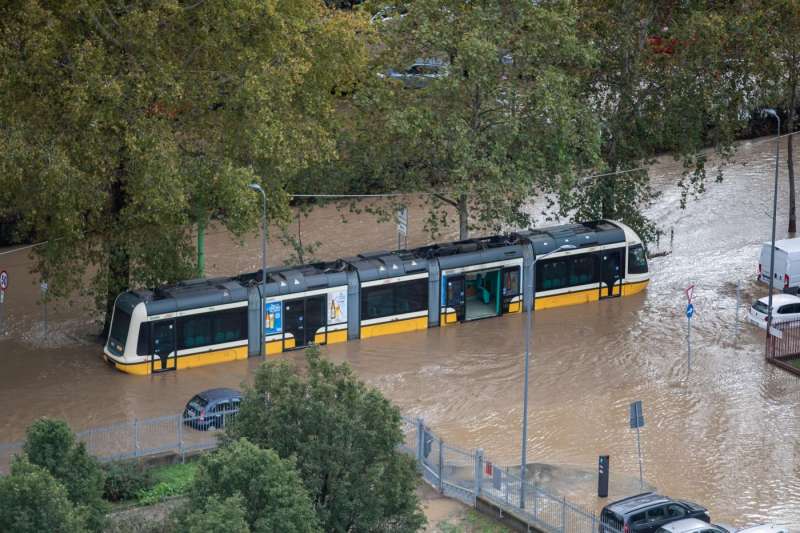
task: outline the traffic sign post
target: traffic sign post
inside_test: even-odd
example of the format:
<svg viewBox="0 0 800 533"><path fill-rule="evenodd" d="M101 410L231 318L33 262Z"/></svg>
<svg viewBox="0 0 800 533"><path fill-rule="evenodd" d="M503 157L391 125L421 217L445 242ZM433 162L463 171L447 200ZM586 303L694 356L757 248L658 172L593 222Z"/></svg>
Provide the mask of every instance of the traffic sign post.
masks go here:
<svg viewBox="0 0 800 533"><path fill-rule="evenodd" d="M636 429L638 454L640 475L640 488L643 488L643 469L640 439L640 428L644 426L644 422L642 400L631 402L630 407L630 425L631 429Z"/></svg>

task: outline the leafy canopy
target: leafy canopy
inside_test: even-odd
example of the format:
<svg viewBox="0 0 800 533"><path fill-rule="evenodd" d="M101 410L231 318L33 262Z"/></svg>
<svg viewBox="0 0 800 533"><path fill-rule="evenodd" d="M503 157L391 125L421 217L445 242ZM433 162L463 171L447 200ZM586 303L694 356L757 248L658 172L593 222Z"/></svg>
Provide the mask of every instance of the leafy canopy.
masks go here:
<svg viewBox="0 0 800 533"><path fill-rule="evenodd" d="M253 388L248 390L234 423L226 429L228 439L246 438L261 447L274 449L282 458L294 457L301 478L309 493L324 531L336 532L394 531L399 532L417 531L425 522L415 493L416 473L413 460L395 450L403 441L398 410L376 390L357 380L347 365L335 365L321 358L317 347L306 349L307 367L302 375L286 361L271 361L258 368Z"/></svg>

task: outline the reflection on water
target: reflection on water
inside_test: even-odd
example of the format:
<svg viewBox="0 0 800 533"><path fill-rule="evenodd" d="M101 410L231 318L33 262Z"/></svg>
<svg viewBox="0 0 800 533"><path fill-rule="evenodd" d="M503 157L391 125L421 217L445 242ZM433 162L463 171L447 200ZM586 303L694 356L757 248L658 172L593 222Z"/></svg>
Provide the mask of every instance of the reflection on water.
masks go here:
<svg viewBox="0 0 800 533"><path fill-rule="evenodd" d="M639 477L635 436L628 427L628 404L643 399L646 423L641 435L646 479L665 493L708 505L715 520L744 524L769 519L800 527L800 461L796 436L800 427L800 382L763 362L762 333L742 323L735 338L736 282L740 279L744 304L767 292L753 281L760 242L769 238L773 145L743 145L738 158L749 163L729 166L723 184L709 184L707 192L684 211L679 208L680 193L673 186L681 165L666 158L653 167L653 184L664 193L649 213L664 229L675 228L674 253L652 260L653 279L647 292L633 297L536 313L532 360L528 459L592 470L599 454L611 455L613 494L615 477ZM248 378L258 361L240 362L142 378L121 374L101 363L99 347L87 336L89 320L74 311L89 303L79 299L72 305L50 306L50 339L42 345L41 309L36 303L37 289L26 272L28 260L24 253L0 256L0 267L9 270L11 282L6 310L13 334L0 342L3 370L0 374L0 428L6 441L20 438L25 426L37 416L60 416L79 429L119 420L177 412L195 391L215 386L235 386ZM334 361L348 361L362 378L381 389L409 415L423 417L444 439L464 447L482 447L489 456L509 464L519 463L523 316L476 321L465 325L331 346L325 351ZM304 238L323 242L318 257L329 258L371 249L393 247L394 225L379 225L366 215L351 216L345 225L333 208L316 210L304 224ZM209 275L258 269L261 251L255 234L240 247L220 230L208 237ZM684 287L696 284L692 372L687 372ZM422 218L412 208L410 246L425 243L425 237L413 221ZM779 238L785 236L786 183L781 183ZM591 483L573 496L587 505L596 505ZM273 245L271 264L289 255ZM302 357L297 351L284 357L295 359Z"/></svg>

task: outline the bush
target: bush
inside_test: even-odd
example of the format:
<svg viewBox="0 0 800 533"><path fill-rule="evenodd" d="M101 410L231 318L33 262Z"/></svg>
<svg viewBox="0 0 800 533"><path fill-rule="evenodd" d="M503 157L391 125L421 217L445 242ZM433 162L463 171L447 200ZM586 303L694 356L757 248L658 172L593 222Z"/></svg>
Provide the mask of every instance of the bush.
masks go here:
<svg viewBox="0 0 800 533"><path fill-rule="evenodd" d="M85 531L85 516L75 510L67 495L66 489L45 469L31 463L24 457L15 459L9 476L0 478L0 530L18 533L38 533L42 532L69 533Z"/></svg>
<svg viewBox="0 0 800 533"><path fill-rule="evenodd" d="M216 497L211 497L206 500L202 509L195 512L194 510L185 512L176 529L178 533L247 533L251 532L245 517L245 504L240 494L228 498L223 501Z"/></svg>
<svg viewBox="0 0 800 533"><path fill-rule="evenodd" d="M124 462L113 462L104 466L105 476L105 480L103 496L107 501L117 502L123 500L129 500L135 498L139 492L147 488L151 485L151 477L149 471L137 462L126 461Z"/></svg>
<svg viewBox="0 0 800 533"><path fill-rule="evenodd" d="M76 507L78 511L87 517L87 527L93 531L102 531L107 506L103 499L104 485L104 473L98 462L86 452L85 445L76 441L67 424L62 421L51 420L43 418L35 422L27 430L24 451L31 463L44 468L65 487L69 499Z"/></svg>
<svg viewBox="0 0 800 533"><path fill-rule="evenodd" d="M312 533L320 531L318 520L307 492L294 466L293 461L281 459L274 451L261 449L244 439L229 443L215 452L202 458L190 494L191 511L207 513L207 520L215 524L223 506L218 502L237 496L242 498L244 519L251 530L261 533Z"/></svg>
<svg viewBox="0 0 800 533"><path fill-rule="evenodd" d="M306 349L307 372L299 373L287 361L273 361L263 364L256 373L254 387L247 391L238 415L226 429L226 438L246 438L261 447L274 449L281 458L295 457L298 471L310 495L325 531L377 531L416 532L426 523L416 493L417 474L413 459L398 452L397 447L403 443L400 412L379 392L358 381L347 365L335 365L321 358L317 347Z"/></svg>

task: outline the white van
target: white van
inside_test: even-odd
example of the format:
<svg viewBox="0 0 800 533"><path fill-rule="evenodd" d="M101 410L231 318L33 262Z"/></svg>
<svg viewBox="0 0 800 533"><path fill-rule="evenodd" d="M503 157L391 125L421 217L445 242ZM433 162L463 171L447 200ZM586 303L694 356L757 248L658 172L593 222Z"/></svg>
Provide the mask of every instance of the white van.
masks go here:
<svg viewBox="0 0 800 533"><path fill-rule="evenodd" d="M800 288L800 238L779 240L775 242L775 260L774 287L788 293L797 293ZM771 242L765 242L762 247L758 269L758 280L768 284L770 279L770 256Z"/></svg>

